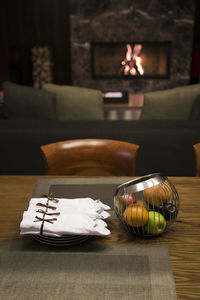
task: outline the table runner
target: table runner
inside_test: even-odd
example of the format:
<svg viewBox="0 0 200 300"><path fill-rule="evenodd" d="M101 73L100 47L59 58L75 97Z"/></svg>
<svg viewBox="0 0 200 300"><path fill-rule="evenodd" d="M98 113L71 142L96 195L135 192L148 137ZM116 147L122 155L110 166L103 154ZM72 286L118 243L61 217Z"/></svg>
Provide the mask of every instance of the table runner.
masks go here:
<svg viewBox="0 0 200 300"><path fill-rule="evenodd" d="M36 183L34 189L32 193L32 197L41 197L42 194L47 194L51 192L57 197L71 198L84 197L90 197L94 199L100 199L100 200L113 208L113 204L114 194L118 185L122 182L127 181L124 179L116 179L116 183L112 183L105 179L103 183L97 179L90 180L82 178L83 179L62 179L56 178L54 179L39 179Z"/></svg>
<svg viewBox="0 0 200 300"><path fill-rule="evenodd" d="M42 276L42 280L47 286L44 297L50 299L95 299L117 300L115 299L158 300L172 300L177 299L174 280L167 246L150 245L118 244L101 244L91 241L75 246L69 246L59 249L45 245L36 242L31 245L30 256L27 260L35 261L35 265L43 265L43 267L33 268L38 270L38 277ZM88 196L99 199L113 208L113 196L117 186L122 183L127 181L126 178L107 178L103 180L100 178L63 178L39 179L36 184L31 197L40 197L43 193L54 192L56 197L83 197ZM41 261L38 261L38 257L32 249L40 252L42 248ZM35 282L40 286L37 275L33 279L31 275L29 280ZM47 279L44 270L50 271L51 276ZM49 282L53 285L54 279L57 284L52 289ZM65 269L64 266L69 266L69 269ZM49 262L54 261L53 265ZM112 214L112 220L115 214Z"/></svg>
<svg viewBox="0 0 200 300"><path fill-rule="evenodd" d="M50 247L38 244L31 240L25 239L25 241L6 244L0 244L0 299L44 299L97 300L141 300L177 300L174 281L170 263L168 247L164 245L160 245L104 244L95 245L90 242L81 245L62 248Z"/></svg>
<svg viewBox="0 0 200 300"><path fill-rule="evenodd" d="M75 185L59 184L51 184L50 187L49 192L59 198L73 198L90 197L95 200L100 200L111 207L113 207L114 194L116 190L117 185L115 184L79 184Z"/></svg>

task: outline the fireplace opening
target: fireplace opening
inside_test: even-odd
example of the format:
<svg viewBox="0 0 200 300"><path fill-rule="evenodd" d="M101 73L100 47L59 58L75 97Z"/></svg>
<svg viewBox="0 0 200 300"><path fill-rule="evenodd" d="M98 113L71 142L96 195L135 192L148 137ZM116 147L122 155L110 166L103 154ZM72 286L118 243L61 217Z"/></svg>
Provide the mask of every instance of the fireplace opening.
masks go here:
<svg viewBox="0 0 200 300"><path fill-rule="evenodd" d="M91 71L93 79L102 78L129 78L127 79L134 78L169 78L171 42L124 42L122 43L91 43Z"/></svg>

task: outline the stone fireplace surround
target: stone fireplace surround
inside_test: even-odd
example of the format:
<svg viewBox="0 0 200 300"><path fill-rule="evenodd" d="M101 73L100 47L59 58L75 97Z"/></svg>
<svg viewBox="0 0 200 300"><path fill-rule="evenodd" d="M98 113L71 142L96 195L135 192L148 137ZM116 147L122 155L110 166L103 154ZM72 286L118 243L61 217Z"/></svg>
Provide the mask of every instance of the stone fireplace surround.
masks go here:
<svg viewBox="0 0 200 300"><path fill-rule="evenodd" d="M91 43L90 47L91 49L91 68L92 78L98 79L113 78L129 79L138 78L155 78L159 79L164 78L169 78L171 42L138 42L133 43L128 41L129 42L117 43Z"/></svg>
<svg viewBox="0 0 200 300"><path fill-rule="evenodd" d="M92 0L74 0L70 2L71 52L72 80L73 86L79 86L98 89L104 92L111 91L126 91L129 93L142 93L170 88L189 84L191 63L193 36L195 1L179 0L174 1L146 0L141 1L139 0L110 0L106 1ZM110 43L130 41L160 42L171 41L170 72L170 77L161 79L157 78L132 78L128 79L118 78L92 78L91 65L91 43Z"/></svg>

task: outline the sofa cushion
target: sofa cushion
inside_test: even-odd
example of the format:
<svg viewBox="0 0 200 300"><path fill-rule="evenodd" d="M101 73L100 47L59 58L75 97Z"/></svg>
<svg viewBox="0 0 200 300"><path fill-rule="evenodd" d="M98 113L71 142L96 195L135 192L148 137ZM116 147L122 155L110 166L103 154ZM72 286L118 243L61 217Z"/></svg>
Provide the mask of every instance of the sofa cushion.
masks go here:
<svg viewBox="0 0 200 300"><path fill-rule="evenodd" d="M101 92L97 90L79 87L69 86L64 86L52 84L44 84L42 88L47 91L56 93L58 120L91 120L98 119L100 120L104 118L103 98Z"/></svg>
<svg viewBox="0 0 200 300"><path fill-rule="evenodd" d="M53 119L57 119L56 104L56 95L52 93L27 86L20 85L10 82L3 82L4 100L4 115L6 119L25 119L23 120L30 119L47 119L51 120Z"/></svg>
<svg viewBox="0 0 200 300"><path fill-rule="evenodd" d="M191 112L190 117L189 119L192 120L200 120L200 96L198 97L197 97L193 103Z"/></svg>
<svg viewBox="0 0 200 300"><path fill-rule="evenodd" d="M141 115L141 120L189 120L193 104L196 98L200 96L200 84L196 84L192 85L165 90L152 92L144 94L144 103Z"/></svg>

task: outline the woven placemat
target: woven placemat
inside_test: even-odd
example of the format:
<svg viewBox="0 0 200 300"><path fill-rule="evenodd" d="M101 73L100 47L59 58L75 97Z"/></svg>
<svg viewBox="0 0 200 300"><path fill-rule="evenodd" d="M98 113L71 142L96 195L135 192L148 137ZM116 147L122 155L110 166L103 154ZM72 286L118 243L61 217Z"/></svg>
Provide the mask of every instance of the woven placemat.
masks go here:
<svg viewBox="0 0 200 300"><path fill-rule="evenodd" d="M94 300L117 300L172 300L177 299L176 294L174 280L170 263L168 248L167 246L151 245L128 245L124 244L112 245L96 245L89 243L60 249L49 247L30 240L29 245L26 240L18 243L0 244L0 299L47 299Z"/></svg>
<svg viewBox="0 0 200 300"><path fill-rule="evenodd" d="M32 296L26 299L35 299L36 296L41 298L46 297L49 299L100 299L151 300L172 300L177 299L174 280L167 246L154 245L112 244L97 244L89 242L75 246L66 247L62 248L50 247L32 241L30 247L25 243L20 249L13 251L14 259L10 253L9 258L14 261L19 261L24 258L26 264L23 270L30 272L30 276L25 279L24 289L23 293L26 293L26 287L29 283L25 281L31 281L32 286L31 290ZM94 199L99 199L113 208L113 199L114 193L118 185L126 181L122 178L113 180L114 179L62 179L59 178L55 179L39 179L36 184L31 197L40 197L43 193L53 192L56 197L64 197L68 198L83 197L91 197ZM37 276L33 275L32 269L37 270ZM41 286L42 281L46 287L44 292ZM38 292L34 289L37 284L39 288ZM22 276L18 265L19 277ZM30 267L26 267L30 260ZM6 277L12 277L12 273ZM7 269L5 262L4 268Z"/></svg>
<svg viewBox="0 0 200 300"><path fill-rule="evenodd" d="M110 183L109 180L104 179L103 183L97 179L93 179L93 182L83 178L78 180L68 179L58 179L39 179L36 183L32 193L31 197L42 197L40 196L47 193L52 192L55 197L67 198L90 197L94 199L98 199L112 207L113 207L114 194L119 183L118 182L114 183Z"/></svg>
<svg viewBox="0 0 200 300"><path fill-rule="evenodd" d="M90 197L95 200L100 200L104 203L109 205L109 206L113 207L114 194L116 190L116 184L79 184L75 185L57 184L51 184L50 187L49 192L56 196L56 197L67 198L73 198Z"/></svg>

